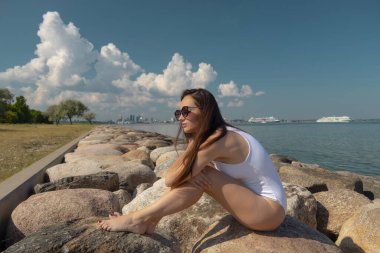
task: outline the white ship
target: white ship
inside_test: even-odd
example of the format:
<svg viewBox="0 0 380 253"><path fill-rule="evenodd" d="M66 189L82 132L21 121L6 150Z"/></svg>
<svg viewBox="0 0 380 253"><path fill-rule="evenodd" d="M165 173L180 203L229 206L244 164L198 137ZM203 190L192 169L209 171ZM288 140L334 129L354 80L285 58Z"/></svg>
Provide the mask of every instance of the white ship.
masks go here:
<svg viewBox="0 0 380 253"><path fill-rule="evenodd" d="M315 122L322 123L346 123L352 121L352 119L350 117L346 116L334 116L330 117L324 117L320 118Z"/></svg>
<svg viewBox="0 0 380 253"><path fill-rule="evenodd" d="M268 117L252 117L247 121L250 123L269 123L280 122L280 120L272 116Z"/></svg>

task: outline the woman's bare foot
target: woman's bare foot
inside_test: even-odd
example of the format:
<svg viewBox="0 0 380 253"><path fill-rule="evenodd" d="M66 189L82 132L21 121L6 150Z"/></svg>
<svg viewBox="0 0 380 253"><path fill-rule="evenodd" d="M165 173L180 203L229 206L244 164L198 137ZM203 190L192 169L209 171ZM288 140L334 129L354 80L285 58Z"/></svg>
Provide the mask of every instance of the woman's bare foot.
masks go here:
<svg viewBox="0 0 380 253"><path fill-rule="evenodd" d="M101 229L108 231L119 232L123 231L127 231L132 232L138 234L144 234L147 230L149 226L150 222L143 221L143 220L137 217L136 217L135 213L131 213L127 215L114 216L113 218L112 218L108 220L98 221L98 224Z"/></svg>
<svg viewBox="0 0 380 253"><path fill-rule="evenodd" d="M153 234L156 227L159 221L153 221L155 222L151 222L148 226L146 233L149 234Z"/></svg>
<svg viewBox="0 0 380 253"><path fill-rule="evenodd" d="M117 217L122 216L122 214L118 212L114 212L109 214L109 218L112 219Z"/></svg>

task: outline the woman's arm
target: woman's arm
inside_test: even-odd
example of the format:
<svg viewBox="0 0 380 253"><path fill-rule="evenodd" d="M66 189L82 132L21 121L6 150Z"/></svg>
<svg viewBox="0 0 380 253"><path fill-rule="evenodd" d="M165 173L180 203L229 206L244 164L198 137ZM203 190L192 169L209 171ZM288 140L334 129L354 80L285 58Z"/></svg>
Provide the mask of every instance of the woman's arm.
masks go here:
<svg viewBox="0 0 380 253"><path fill-rule="evenodd" d="M175 185L179 185L189 180L193 177L197 175L208 165L220 155L223 151L222 138L201 150L199 150L195 161L193 165L192 171L192 175L187 176L185 179ZM183 153L169 169L165 177L165 184L169 187L173 187L176 180L184 169L183 164L183 159L184 155Z"/></svg>

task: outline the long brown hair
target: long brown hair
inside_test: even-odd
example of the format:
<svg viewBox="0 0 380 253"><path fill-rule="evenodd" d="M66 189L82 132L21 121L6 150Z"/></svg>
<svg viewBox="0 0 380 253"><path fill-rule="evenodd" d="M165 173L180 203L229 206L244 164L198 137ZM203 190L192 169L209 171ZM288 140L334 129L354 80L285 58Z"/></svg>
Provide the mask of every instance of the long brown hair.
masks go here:
<svg viewBox="0 0 380 253"><path fill-rule="evenodd" d="M220 130L221 134L216 138L209 142L206 146L201 146L204 148L210 145L226 135L227 131L226 126L230 125L225 122L221 114L217 103L214 96L208 91L204 89L188 89L184 90L181 96L181 102L184 97L189 95L194 99L196 104L201 110L201 122L199 125L199 129L194 134L184 133L187 143L192 139L192 144L189 150L186 150L183 161L184 169L178 178L177 183L181 182L183 180L192 173L192 168L196 158L197 154L200 149L201 144L205 142L209 136L213 134L216 130ZM184 131L183 130L180 123L180 127L176 137L175 144L177 145L179 138L180 133Z"/></svg>

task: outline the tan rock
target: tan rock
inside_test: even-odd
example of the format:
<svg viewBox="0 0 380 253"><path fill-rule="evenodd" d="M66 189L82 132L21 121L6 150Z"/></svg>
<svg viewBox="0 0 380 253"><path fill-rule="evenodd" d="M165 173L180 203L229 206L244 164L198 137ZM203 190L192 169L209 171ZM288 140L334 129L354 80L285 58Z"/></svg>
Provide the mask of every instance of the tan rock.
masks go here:
<svg viewBox="0 0 380 253"><path fill-rule="evenodd" d="M322 234L294 218L287 216L285 220L277 230L270 232L257 232L247 229L236 221L231 215L227 215L220 220L211 225L198 242L194 246L191 252L200 252L204 253L213 252L225 253L236 252L258 252L262 253L283 252L301 253L308 252L342 252L331 240Z"/></svg>
<svg viewBox="0 0 380 253"><path fill-rule="evenodd" d="M351 172L345 171L337 171L339 174L356 178L357 177L359 177L363 183L363 194L372 200L376 198L380 198L380 176L367 176Z"/></svg>
<svg viewBox="0 0 380 253"><path fill-rule="evenodd" d="M138 159L143 160L150 160L149 154L141 150L132 150L122 155L122 157L125 157L129 159L130 160Z"/></svg>
<svg viewBox="0 0 380 253"><path fill-rule="evenodd" d="M348 253L365 252L380 252L380 201L375 201L374 203L368 204L364 206L343 224L338 238L336 243L343 251Z"/></svg>
<svg viewBox="0 0 380 253"><path fill-rule="evenodd" d="M317 218L318 226L317 224L317 229L325 234L335 241L338 236L340 230L343 223L353 215L355 214L357 210L364 205L370 203L370 200L365 196L354 191L343 189L340 189L323 192L315 193L314 196L318 201Z"/></svg>
<svg viewBox="0 0 380 253"><path fill-rule="evenodd" d="M354 177L341 175L325 169L321 168L316 165L307 165L307 167L304 163L301 167L287 166L282 166L279 170L279 174L282 182L284 182L302 186L306 188L313 193L330 190L339 189L347 189L356 191L362 194L363 190L363 186L362 182L359 177Z"/></svg>

